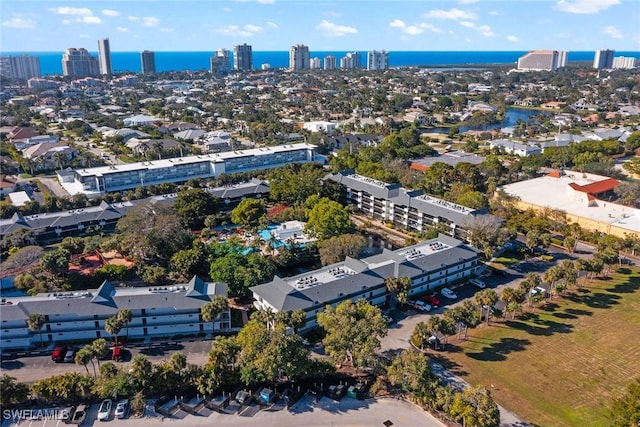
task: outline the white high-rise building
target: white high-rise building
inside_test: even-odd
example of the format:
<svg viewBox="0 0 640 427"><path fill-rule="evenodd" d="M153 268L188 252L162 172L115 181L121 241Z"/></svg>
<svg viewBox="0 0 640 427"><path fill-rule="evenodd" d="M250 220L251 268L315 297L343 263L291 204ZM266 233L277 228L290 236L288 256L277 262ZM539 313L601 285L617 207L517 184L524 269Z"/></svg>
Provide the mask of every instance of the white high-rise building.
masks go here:
<svg viewBox="0 0 640 427"><path fill-rule="evenodd" d="M618 56L620 57L616 57L613 59L613 63L612 65L614 69L629 69L636 68L638 63L638 59L634 57L630 57Z"/></svg>
<svg viewBox="0 0 640 427"><path fill-rule="evenodd" d="M327 70L332 70L336 68L336 57L331 55L329 55L324 58L324 69Z"/></svg>
<svg viewBox="0 0 640 427"><path fill-rule="evenodd" d="M320 58L316 57L310 59L310 69L321 69L321 62Z"/></svg>
<svg viewBox="0 0 640 427"><path fill-rule="evenodd" d="M105 75L112 75L112 67L111 58L109 38L98 40L99 63L100 65L100 74Z"/></svg>
<svg viewBox="0 0 640 427"><path fill-rule="evenodd" d="M361 68L361 56L359 52L353 52L351 53L347 53L346 56L342 57L340 61L340 68L345 69L354 69Z"/></svg>
<svg viewBox="0 0 640 427"><path fill-rule="evenodd" d="M226 49L222 48L217 50L215 55L210 58L210 69L211 73L216 74L226 74L230 71L231 67L230 51Z"/></svg>
<svg viewBox="0 0 640 427"><path fill-rule="evenodd" d="M31 78L38 78L41 76L40 63L39 58L35 56L25 55L19 56L4 56L0 57L0 75L6 79L12 78L17 79L23 79L27 80Z"/></svg>
<svg viewBox="0 0 640 427"><path fill-rule="evenodd" d="M557 68L564 68L567 66L568 56L568 52L566 51L558 51L557 62Z"/></svg>
<svg viewBox="0 0 640 427"><path fill-rule="evenodd" d="M606 49L607 50L597 50L595 53L593 68L600 70L603 69L609 69L613 68L613 62L615 51Z"/></svg>
<svg viewBox="0 0 640 427"><path fill-rule="evenodd" d="M291 47L290 51L289 64L289 68L293 70L302 70L310 68L310 59L309 48L305 45L299 44Z"/></svg>
<svg viewBox="0 0 640 427"><path fill-rule="evenodd" d="M68 48L63 55L62 61L63 75L66 76L81 77L96 76L100 74L100 67L98 58L91 56L85 48Z"/></svg>
<svg viewBox="0 0 640 427"><path fill-rule="evenodd" d="M374 50L367 53L367 70L385 70L389 68L389 53L383 50L379 51Z"/></svg>

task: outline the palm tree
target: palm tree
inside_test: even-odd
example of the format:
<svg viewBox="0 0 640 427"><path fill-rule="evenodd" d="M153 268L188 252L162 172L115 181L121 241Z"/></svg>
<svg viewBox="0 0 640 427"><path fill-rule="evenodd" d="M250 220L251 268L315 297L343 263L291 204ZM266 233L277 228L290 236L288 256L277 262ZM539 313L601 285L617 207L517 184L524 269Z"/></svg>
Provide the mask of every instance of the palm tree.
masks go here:
<svg viewBox="0 0 640 427"><path fill-rule="evenodd" d="M45 316L39 313L31 313L27 319L27 323L28 329L34 332L38 332L40 337L40 345L43 342L42 337L42 329L45 324L46 320L45 321Z"/></svg>
<svg viewBox="0 0 640 427"><path fill-rule="evenodd" d="M162 158L161 156L162 154L163 145L162 141L158 140L155 140L153 143L154 150L157 152L159 160L163 159Z"/></svg>
<svg viewBox="0 0 640 427"><path fill-rule="evenodd" d="M65 160L68 158L67 157L64 153L60 152L56 152L53 156L57 163L61 171L63 168L63 160Z"/></svg>
<svg viewBox="0 0 640 427"><path fill-rule="evenodd" d="M229 306L227 298L221 295L216 295L212 301L208 302L202 306L200 310L201 314L203 320L207 322L212 322L212 337L215 333L215 320L223 313L229 309Z"/></svg>
<svg viewBox="0 0 640 427"><path fill-rule="evenodd" d="M151 380L152 375L153 367L152 363L147 359L147 357L141 354L137 354L133 359L131 364L130 373L137 383L138 387L142 390L147 390Z"/></svg>
<svg viewBox="0 0 640 427"><path fill-rule="evenodd" d="M125 309L120 309L117 314L117 317L124 326L126 326L127 340L128 342L128 327L129 323L133 320L133 315L130 309L124 308Z"/></svg>
<svg viewBox="0 0 640 427"><path fill-rule="evenodd" d="M290 318L290 324L293 328L295 333L300 329L305 327L307 321L306 317L306 313L301 309L296 309L291 313Z"/></svg>
<svg viewBox="0 0 640 427"><path fill-rule="evenodd" d="M145 397L142 391L138 391L132 398L130 403L133 414L142 414L144 410L146 403Z"/></svg>
<svg viewBox="0 0 640 427"><path fill-rule="evenodd" d="M91 349L93 356L98 362L98 367L100 367L100 360L106 356L109 350L107 342L104 338L100 338L93 341L89 348Z"/></svg>
<svg viewBox="0 0 640 427"><path fill-rule="evenodd" d="M113 345L118 345L118 338L117 336L121 330L123 326L122 321L116 316L112 316L106 320L105 325L105 331L110 335L114 336L115 340L114 339L115 344Z"/></svg>
<svg viewBox="0 0 640 427"><path fill-rule="evenodd" d="M415 327L413 332L411 341L415 344L415 343L419 343L422 350L424 347L424 343L429 337L429 329L424 322L418 322Z"/></svg>
<svg viewBox="0 0 640 427"><path fill-rule="evenodd" d="M520 288L527 296L529 306L531 306L532 301L531 300L532 295L531 294L531 290L541 285L542 283L542 279L539 274L533 272L529 272L526 277L520 284Z"/></svg>
<svg viewBox="0 0 640 427"><path fill-rule="evenodd" d="M481 307L481 311L486 308L486 322L488 326L492 307L498 300L498 296L494 289L484 289L474 295L474 301Z"/></svg>
<svg viewBox="0 0 640 427"><path fill-rule="evenodd" d="M90 361L92 364L95 377L96 375L95 365L93 362L94 355L92 350L90 346L86 346L79 349L76 353L74 357L74 362L79 365L83 365L87 371L88 375L89 373L87 365Z"/></svg>

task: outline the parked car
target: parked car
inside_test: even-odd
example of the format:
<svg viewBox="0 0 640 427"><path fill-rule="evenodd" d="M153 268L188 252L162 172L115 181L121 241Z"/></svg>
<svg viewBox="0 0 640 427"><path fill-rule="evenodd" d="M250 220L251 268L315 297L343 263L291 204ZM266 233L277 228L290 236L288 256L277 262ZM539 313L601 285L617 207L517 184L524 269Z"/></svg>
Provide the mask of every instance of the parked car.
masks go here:
<svg viewBox="0 0 640 427"><path fill-rule="evenodd" d="M539 286L536 287L530 290L530 295L532 296L536 296L534 295L539 294L546 298L547 297L550 295L546 289Z"/></svg>
<svg viewBox="0 0 640 427"><path fill-rule="evenodd" d="M413 307L417 310L420 311L428 312L432 309L431 305L428 304L423 301L419 300L416 300L411 302Z"/></svg>
<svg viewBox="0 0 640 427"><path fill-rule="evenodd" d="M113 403L111 399L106 399L101 402L98 412L97 419L100 421L106 421L110 418L111 414L111 411Z"/></svg>
<svg viewBox="0 0 640 427"><path fill-rule="evenodd" d="M71 423L81 425L85 422L87 415L88 410L88 406L84 404L79 404L76 409L71 420Z"/></svg>
<svg viewBox="0 0 640 427"><path fill-rule="evenodd" d="M486 286L486 284L482 281L478 279L474 278L473 278L469 280L469 283L481 289L484 289Z"/></svg>
<svg viewBox="0 0 640 427"><path fill-rule="evenodd" d="M112 352L112 360L115 361L121 361L123 360L124 350L122 346L114 346Z"/></svg>
<svg viewBox="0 0 640 427"><path fill-rule="evenodd" d="M386 314L383 314L383 317L386 321L388 325L393 324L395 320L390 316Z"/></svg>
<svg viewBox="0 0 640 427"><path fill-rule="evenodd" d="M431 294L429 295L427 295L422 298L425 302L433 307L438 307L440 304L440 302L435 295Z"/></svg>
<svg viewBox="0 0 640 427"><path fill-rule="evenodd" d="M130 408L129 401L126 399L119 401L116 406L115 413L115 417L119 419L121 419L126 418L129 414Z"/></svg>
<svg viewBox="0 0 640 427"><path fill-rule="evenodd" d="M457 297L457 295L450 289L445 287L445 288L440 289L440 294L449 299L456 299Z"/></svg>
<svg viewBox="0 0 640 427"><path fill-rule="evenodd" d="M59 347L55 347L51 355L52 362L53 361L57 363L62 362L63 362L65 356L67 352L67 347L63 346Z"/></svg>
<svg viewBox="0 0 640 427"><path fill-rule="evenodd" d="M73 348L69 348L71 349L68 349L63 359L65 363L74 363L74 358L77 351Z"/></svg>

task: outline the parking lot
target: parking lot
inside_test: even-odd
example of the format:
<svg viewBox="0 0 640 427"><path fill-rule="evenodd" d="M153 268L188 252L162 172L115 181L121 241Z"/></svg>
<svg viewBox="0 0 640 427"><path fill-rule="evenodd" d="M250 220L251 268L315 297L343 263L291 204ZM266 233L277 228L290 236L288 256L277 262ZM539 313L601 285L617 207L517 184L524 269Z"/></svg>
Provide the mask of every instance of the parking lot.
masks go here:
<svg viewBox="0 0 640 427"><path fill-rule="evenodd" d="M113 419L103 422L97 420L98 404L91 405L86 421L82 426L111 425L154 427L161 423L188 426L223 425L232 427L237 426L258 425L262 427L313 426L379 426L388 421L399 427L409 427L418 426L435 427L443 425L425 411L405 401L394 399L373 399L359 400L346 397L338 402L325 397L316 402L314 396L306 395L288 410L279 402L263 409L251 405L238 414L228 411L218 412L207 409L194 416L181 411L168 418L155 413L152 400L148 402L145 412L142 418ZM40 427L67 426L63 420L23 420L19 422L4 419L1 427L17 426Z"/></svg>

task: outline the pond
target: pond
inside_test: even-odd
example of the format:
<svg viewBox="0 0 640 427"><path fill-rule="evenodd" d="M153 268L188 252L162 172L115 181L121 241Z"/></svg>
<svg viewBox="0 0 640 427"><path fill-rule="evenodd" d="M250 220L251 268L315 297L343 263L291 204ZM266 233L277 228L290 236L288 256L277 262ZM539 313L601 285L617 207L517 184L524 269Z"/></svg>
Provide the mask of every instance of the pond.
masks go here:
<svg viewBox="0 0 640 427"><path fill-rule="evenodd" d="M504 120L500 123L494 124L483 127L477 127L477 128L465 126L460 126L459 129L461 133L471 130L485 130L498 129L506 127L515 126L519 120L526 122L538 116L550 116L549 112L544 111L513 107L511 107L506 109ZM449 130L449 127L434 127L421 131L426 134L439 133L443 133L448 134Z"/></svg>

